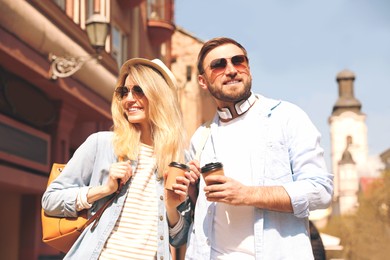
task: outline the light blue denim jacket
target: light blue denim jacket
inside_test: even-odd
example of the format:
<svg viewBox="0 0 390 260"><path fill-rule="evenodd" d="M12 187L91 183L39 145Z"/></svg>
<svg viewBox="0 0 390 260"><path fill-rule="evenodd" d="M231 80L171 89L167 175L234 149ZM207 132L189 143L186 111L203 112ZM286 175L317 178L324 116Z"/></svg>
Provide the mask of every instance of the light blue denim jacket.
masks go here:
<svg viewBox="0 0 390 260"><path fill-rule="evenodd" d="M248 149L253 149L251 156L251 165L241 165L242 170L252 172L253 186L269 186L280 185L284 187L291 198L293 213L283 213L254 208L254 223L255 251L256 259L313 259L309 233L308 215L311 210L322 209L326 208L330 205L333 192L333 175L328 172L323 157L323 149L319 146L320 134L308 117L301 109L290 103L270 99L257 95L258 100L255 104L243 117L250 113L255 113L259 115L250 117L258 134L252 138L253 142ZM186 259L203 260L210 259L211 248L213 241L213 222L215 211L215 203L207 201L203 190L205 181L200 181L199 195L196 203L194 220L188 232ZM218 135L219 120L217 115L211 125L211 133L205 145L200 158L200 166L216 160L215 153ZM201 126L194 134L191 141L191 153L193 157L201 145L199 143L205 127ZM237 138L248 133L242 132L231 138Z"/></svg>
<svg viewBox="0 0 390 260"><path fill-rule="evenodd" d="M89 136L85 142L78 148L73 156L69 161L60 176L50 184L42 198L42 206L45 212L50 215L64 217L73 217L77 216L76 205L76 198L80 187L91 186L98 186L104 184L108 177L110 165L118 160L114 153L112 142L113 132L99 132ZM130 183L130 180L122 189L117 199L106 209L97 226L92 232L90 226L85 229L68 253L64 259L97 259L121 212ZM164 201L164 197L163 178L158 178L156 173L156 188L158 199L158 232L157 236L158 244L157 259L170 259L168 225L166 219L166 213ZM109 196L94 203L88 214L94 214L109 198ZM137 165L137 161L132 161L133 172ZM178 235L178 240L184 240Z"/></svg>

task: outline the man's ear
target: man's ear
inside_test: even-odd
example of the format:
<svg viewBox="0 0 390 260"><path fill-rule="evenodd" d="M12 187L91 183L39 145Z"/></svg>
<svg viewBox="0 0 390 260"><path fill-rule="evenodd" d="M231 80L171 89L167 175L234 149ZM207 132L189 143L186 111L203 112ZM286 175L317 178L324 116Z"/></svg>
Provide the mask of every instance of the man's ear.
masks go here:
<svg viewBox="0 0 390 260"><path fill-rule="evenodd" d="M207 82L204 77L203 75L198 75L198 83L202 89L207 90L208 90Z"/></svg>

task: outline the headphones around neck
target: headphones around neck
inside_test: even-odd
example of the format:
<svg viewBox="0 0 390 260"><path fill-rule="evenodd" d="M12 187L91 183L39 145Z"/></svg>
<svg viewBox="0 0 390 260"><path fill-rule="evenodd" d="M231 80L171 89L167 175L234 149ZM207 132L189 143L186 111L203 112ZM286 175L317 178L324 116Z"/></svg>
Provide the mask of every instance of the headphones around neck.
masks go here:
<svg viewBox="0 0 390 260"><path fill-rule="evenodd" d="M238 115L241 115L248 111L251 106L253 105L257 98L256 97L252 92L250 96L248 99L237 102L234 106L235 109ZM217 112L218 114L221 119L225 120L232 119L233 117L231 111L230 112L229 108L223 108L219 109L218 107Z"/></svg>

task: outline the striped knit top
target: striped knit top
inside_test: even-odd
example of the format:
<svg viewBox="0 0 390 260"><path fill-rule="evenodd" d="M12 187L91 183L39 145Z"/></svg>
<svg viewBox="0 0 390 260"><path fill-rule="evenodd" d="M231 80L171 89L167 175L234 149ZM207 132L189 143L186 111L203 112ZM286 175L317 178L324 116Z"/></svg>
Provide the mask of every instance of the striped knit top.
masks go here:
<svg viewBox="0 0 390 260"><path fill-rule="evenodd" d="M156 162L153 156L153 148L143 144L141 146L137 168L133 174L132 182L128 191L126 199L119 218L102 251L99 259L103 260L110 259L155 259L157 250L157 221L158 209L156 189L156 178L154 173Z"/></svg>

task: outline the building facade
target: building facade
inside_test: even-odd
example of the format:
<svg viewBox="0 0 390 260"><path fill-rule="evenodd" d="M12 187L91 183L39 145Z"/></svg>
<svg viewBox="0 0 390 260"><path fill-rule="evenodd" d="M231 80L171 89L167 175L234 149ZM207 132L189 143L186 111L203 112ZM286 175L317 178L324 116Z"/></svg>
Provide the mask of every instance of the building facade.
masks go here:
<svg viewBox="0 0 390 260"><path fill-rule="evenodd" d="M212 119L216 111L216 105L209 92L200 88L198 84L197 57L200 50L204 42L183 28L177 27L172 37L172 59L171 68L177 79L179 87L178 92L182 111L185 116L184 119L184 123L189 136L190 138L200 124Z"/></svg>
<svg viewBox="0 0 390 260"><path fill-rule="evenodd" d="M381 161L382 161L384 165L384 169L388 171L389 169L390 171L390 148L386 150L380 154Z"/></svg>
<svg viewBox="0 0 390 260"><path fill-rule="evenodd" d="M180 64L182 52L177 48L186 48L183 44L175 47L175 58L172 57L172 37L176 29L174 22L174 0L56 0L45 1L35 0L0 0L0 197L3 207L3 212L0 216L0 224L4 231L0 238L0 246L1 258L10 260L23 259L61 259L61 254L41 242L41 197L45 189L52 162L66 163L77 148L90 133L103 130L110 130L112 123L110 111L110 104L120 65L126 60L133 57L141 57L150 59L159 58L169 66L175 62L175 75L179 78L188 77L185 66ZM86 32L86 26L90 18L96 14L110 24L110 31L102 49L98 50L92 46ZM196 126L205 121L197 93L191 93L196 100L191 100L184 94L180 96L185 118L191 113L187 126L190 136ZM62 76L53 66L53 61L61 61L58 65L64 74L71 66L80 66L73 74ZM191 72L191 89L196 89L195 70ZM185 65L195 66L190 58ZM181 91L190 89L186 86Z"/></svg>
<svg viewBox="0 0 390 260"><path fill-rule="evenodd" d="M334 106L329 120L331 143L331 155L332 171L334 175L334 202L332 208L334 214L352 213L357 205L357 199L359 188L359 175L364 170L368 160L367 127L365 122L366 116L361 110L362 105L359 100L354 97L354 84L355 76L353 72L345 70L338 73L336 78L338 85L338 90L339 96Z"/></svg>

